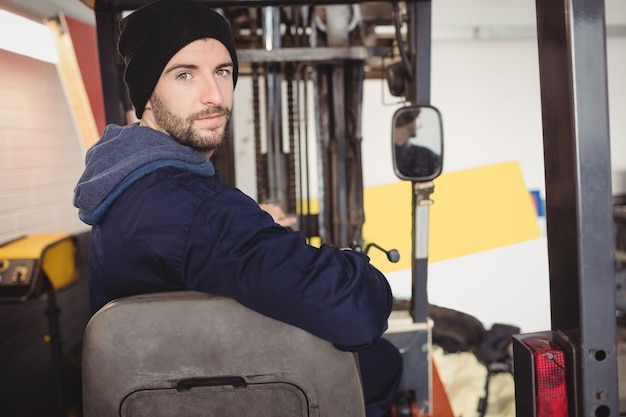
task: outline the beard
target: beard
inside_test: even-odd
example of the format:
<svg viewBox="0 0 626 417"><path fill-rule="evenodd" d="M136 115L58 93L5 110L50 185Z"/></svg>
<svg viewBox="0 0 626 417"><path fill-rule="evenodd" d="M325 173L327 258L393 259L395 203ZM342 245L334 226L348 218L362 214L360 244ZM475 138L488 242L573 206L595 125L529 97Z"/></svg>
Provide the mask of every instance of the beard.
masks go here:
<svg viewBox="0 0 626 417"><path fill-rule="evenodd" d="M231 114L231 110L222 106L212 106L200 112L194 113L186 118L180 117L170 112L155 93L151 98L152 110L156 123L168 134L180 143L202 152L212 151L218 148L223 142L228 132L228 127ZM226 122L223 126L207 129L200 130L194 129L193 122L198 119L215 114L225 114Z"/></svg>

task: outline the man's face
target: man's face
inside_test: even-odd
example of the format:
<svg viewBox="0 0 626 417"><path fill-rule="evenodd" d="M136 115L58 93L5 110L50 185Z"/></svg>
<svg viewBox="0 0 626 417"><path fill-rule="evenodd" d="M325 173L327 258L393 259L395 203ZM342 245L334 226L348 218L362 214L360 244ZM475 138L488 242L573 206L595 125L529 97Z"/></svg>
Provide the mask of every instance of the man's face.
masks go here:
<svg viewBox="0 0 626 417"><path fill-rule="evenodd" d="M233 64L229 52L222 43L214 39L202 39L190 43L173 56L164 69L144 112L141 123L171 136L182 144L204 152L212 152L224 141L231 112L233 99Z"/></svg>

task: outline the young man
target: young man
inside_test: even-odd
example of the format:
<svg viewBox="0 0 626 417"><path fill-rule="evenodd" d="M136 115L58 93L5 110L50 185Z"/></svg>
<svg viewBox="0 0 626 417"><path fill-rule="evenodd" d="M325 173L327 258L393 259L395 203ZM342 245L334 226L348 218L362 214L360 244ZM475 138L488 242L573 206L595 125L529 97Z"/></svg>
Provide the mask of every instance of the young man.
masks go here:
<svg viewBox="0 0 626 417"><path fill-rule="evenodd" d="M387 281L364 254L325 245L319 248L307 245L304 235L281 226L253 200L235 188L221 183L209 158L224 139L231 111L238 72L237 56L229 26L221 16L204 4L188 0L157 0L140 8L121 21L118 49L125 62L125 81L139 122L128 126L108 125L100 141L87 152L85 171L76 187L74 201L84 222L93 226L89 262L89 273L92 308L96 311L113 299L143 293L178 290L195 290L229 297L262 314L299 327L333 343L340 349L359 352L368 417L381 416L388 412L400 381L401 361L398 350L382 338L392 306L392 295Z"/></svg>

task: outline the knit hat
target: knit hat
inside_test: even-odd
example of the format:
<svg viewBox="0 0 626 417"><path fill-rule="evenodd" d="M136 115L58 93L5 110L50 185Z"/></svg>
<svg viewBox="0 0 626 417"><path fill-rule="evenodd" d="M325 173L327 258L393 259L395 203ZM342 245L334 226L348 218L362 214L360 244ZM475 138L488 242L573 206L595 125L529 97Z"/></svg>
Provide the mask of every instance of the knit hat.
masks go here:
<svg viewBox="0 0 626 417"><path fill-rule="evenodd" d="M238 77L238 62L234 41L229 24L222 16L207 5L193 0L156 0L142 6L120 21L120 35L117 49L125 61L124 79L137 117L141 118L146 104L151 96L164 68L172 57L181 49L195 40L206 38L213 38L221 42L229 52L234 65L233 80L235 85Z"/></svg>

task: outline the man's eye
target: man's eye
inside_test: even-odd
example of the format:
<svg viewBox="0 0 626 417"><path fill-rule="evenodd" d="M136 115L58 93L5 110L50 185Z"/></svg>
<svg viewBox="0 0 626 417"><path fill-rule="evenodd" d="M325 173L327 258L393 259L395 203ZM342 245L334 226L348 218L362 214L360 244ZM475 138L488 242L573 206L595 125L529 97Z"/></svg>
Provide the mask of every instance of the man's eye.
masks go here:
<svg viewBox="0 0 626 417"><path fill-rule="evenodd" d="M189 80L191 78L191 74L187 72L182 73L178 74L177 79L184 80Z"/></svg>
<svg viewBox="0 0 626 417"><path fill-rule="evenodd" d="M221 77L228 77L226 76L230 75L230 70L222 68L217 70L216 74Z"/></svg>

